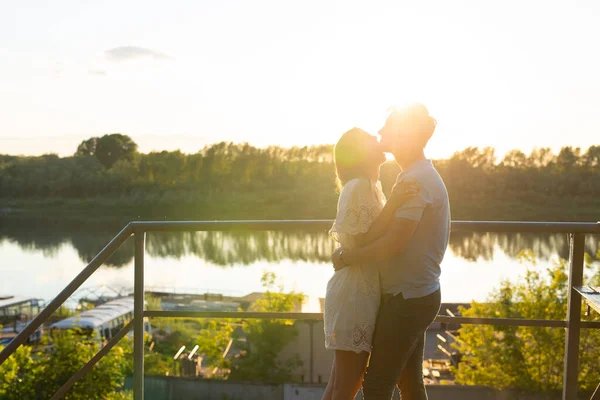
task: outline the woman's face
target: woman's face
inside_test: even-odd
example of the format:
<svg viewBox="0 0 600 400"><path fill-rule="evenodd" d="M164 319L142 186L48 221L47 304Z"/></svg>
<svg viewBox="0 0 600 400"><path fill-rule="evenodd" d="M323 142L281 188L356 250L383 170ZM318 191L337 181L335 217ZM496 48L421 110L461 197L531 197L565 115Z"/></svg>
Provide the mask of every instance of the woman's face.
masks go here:
<svg viewBox="0 0 600 400"><path fill-rule="evenodd" d="M365 146L370 150L368 151L369 157L369 164L378 166L384 163L386 159L383 149L376 136L368 135L365 141Z"/></svg>

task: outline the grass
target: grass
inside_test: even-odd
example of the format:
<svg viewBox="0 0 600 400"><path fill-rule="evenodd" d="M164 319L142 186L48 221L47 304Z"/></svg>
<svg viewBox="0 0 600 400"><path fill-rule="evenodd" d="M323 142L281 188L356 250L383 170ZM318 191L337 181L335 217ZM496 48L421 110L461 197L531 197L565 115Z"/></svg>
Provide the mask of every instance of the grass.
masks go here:
<svg viewBox="0 0 600 400"><path fill-rule="evenodd" d="M11 208L9 216L78 221L117 222L127 222L133 220L184 220L269 219L332 219L336 216L337 194L333 193L307 198L306 191L296 192L286 190L274 191L257 193L248 192L234 193L205 193L198 191L183 191L83 198L50 198L0 199L0 208ZM481 199L463 199L453 201L451 196L452 220L509 220L532 221L583 221L594 222L600 220L600 199L592 198L560 198L544 197L529 201L517 199L496 199L492 202Z"/></svg>

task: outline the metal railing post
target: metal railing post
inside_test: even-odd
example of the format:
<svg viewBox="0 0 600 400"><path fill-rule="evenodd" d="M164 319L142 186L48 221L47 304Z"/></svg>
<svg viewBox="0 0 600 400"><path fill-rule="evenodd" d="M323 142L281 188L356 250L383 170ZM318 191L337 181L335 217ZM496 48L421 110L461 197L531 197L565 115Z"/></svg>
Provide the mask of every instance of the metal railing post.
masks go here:
<svg viewBox="0 0 600 400"><path fill-rule="evenodd" d="M563 389L562 400L571 400L577 398L578 384L578 371L580 334L581 322L581 295L573 289L573 286L581 286L583 282L585 234L580 233L570 234L570 257L569 261L568 302L566 335L565 342Z"/></svg>
<svg viewBox="0 0 600 400"><path fill-rule="evenodd" d="M600 400L600 384L599 384L592 395L593 396L589 399L592 400Z"/></svg>
<svg viewBox="0 0 600 400"><path fill-rule="evenodd" d="M134 384L133 391L135 400L143 400L144 396L144 264L145 242L145 232L140 229L134 231L135 241L134 283Z"/></svg>
<svg viewBox="0 0 600 400"><path fill-rule="evenodd" d="M314 376L313 378L314 370L314 329L315 321L313 320L309 320L308 322L310 331L309 334L310 350L309 371L310 375L310 379L309 381L311 384L314 383Z"/></svg>

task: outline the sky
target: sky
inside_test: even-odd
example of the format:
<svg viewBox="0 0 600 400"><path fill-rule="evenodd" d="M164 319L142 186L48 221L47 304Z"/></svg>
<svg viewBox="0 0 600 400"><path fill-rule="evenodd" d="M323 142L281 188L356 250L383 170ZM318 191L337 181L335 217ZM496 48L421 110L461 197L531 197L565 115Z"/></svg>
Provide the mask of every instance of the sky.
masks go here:
<svg viewBox="0 0 600 400"><path fill-rule="evenodd" d="M600 53L597 49L600 36L600 1L392 1L266 0L94 1L88 0L36 1L0 3L0 153L34 155L47 153L72 154L82 139L117 132L132 136L142 152L179 149L190 153L217 141L248 142L256 146L334 143L343 132L357 125L375 134L382 124L389 106L422 101L438 121L438 128L426 151L433 158L446 157L469 146L493 146L501 154L513 148L528 152L535 147L588 146L600 143Z"/></svg>

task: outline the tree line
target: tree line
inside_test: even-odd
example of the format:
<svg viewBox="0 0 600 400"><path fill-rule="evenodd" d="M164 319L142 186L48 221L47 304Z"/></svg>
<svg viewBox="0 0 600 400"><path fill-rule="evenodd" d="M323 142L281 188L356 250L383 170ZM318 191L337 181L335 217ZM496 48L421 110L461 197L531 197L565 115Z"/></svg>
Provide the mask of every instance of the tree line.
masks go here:
<svg viewBox="0 0 600 400"><path fill-rule="evenodd" d="M335 214L337 196L334 177L333 145L325 145L285 148L274 146L258 148L245 143L240 144L223 142L207 146L197 153L187 154L180 151L139 153L136 144L127 135L113 134L86 140L80 144L73 156L62 157L52 154L33 157L0 155L0 208L11 207L16 213L35 210L53 213L83 214L110 217L178 219L275 218L332 218ZM528 155L518 150L511 151L499 160L492 148L468 148L434 163L447 185L454 219L518 220L598 220L597 210L600 205L600 146L591 146L586 150L565 146L556 155L548 148L536 148ZM382 165L381 178L385 192L389 191L400 169L394 162Z"/></svg>

